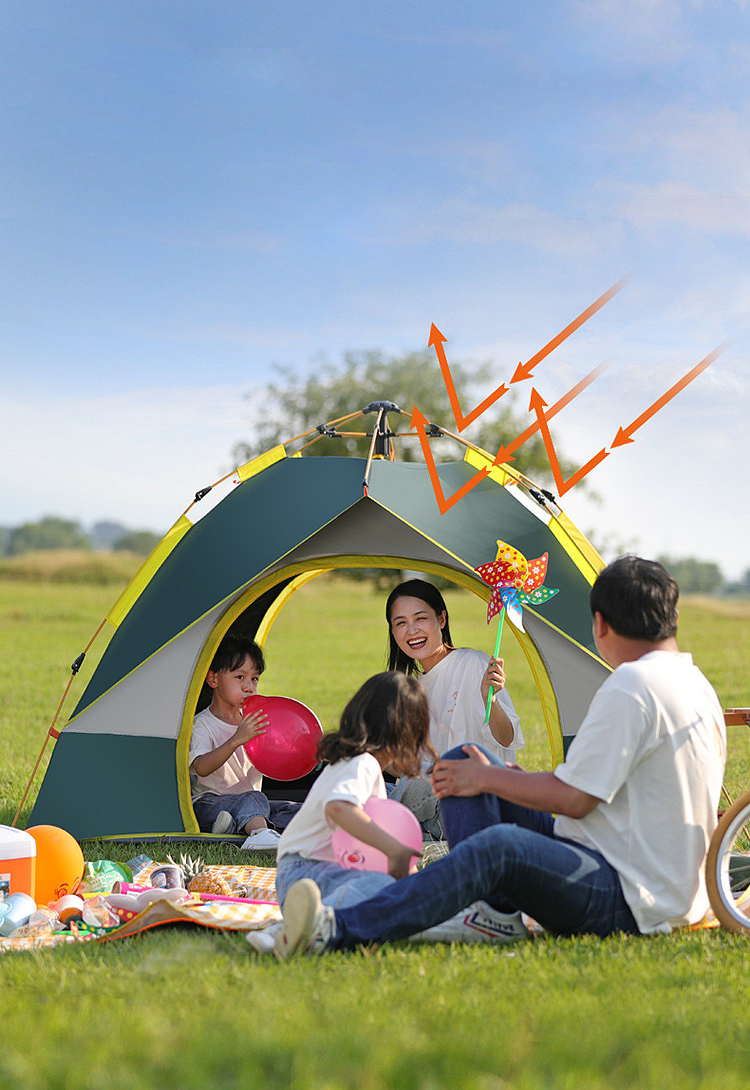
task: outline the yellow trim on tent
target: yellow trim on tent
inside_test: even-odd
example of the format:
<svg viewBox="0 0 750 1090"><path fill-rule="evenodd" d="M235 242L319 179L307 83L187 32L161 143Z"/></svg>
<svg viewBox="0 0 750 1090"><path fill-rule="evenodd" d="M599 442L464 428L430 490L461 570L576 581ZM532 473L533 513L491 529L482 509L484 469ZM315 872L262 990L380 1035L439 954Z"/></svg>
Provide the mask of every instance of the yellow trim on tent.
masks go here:
<svg viewBox="0 0 750 1090"><path fill-rule="evenodd" d="M107 614L107 619L115 628L119 626L137 599L161 566L190 528L192 524L184 513L157 545Z"/></svg>
<svg viewBox="0 0 750 1090"><path fill-rule="evenodd" d="M257 643L262 647L264 646L271 628L283 607L300 587L318 576L327 572L329 568L320 568L311 570L293 579L287 586L275 599L271 607L264 616L256 632L255 638Z"/></svg>
<svg viewBox="0 0 750 1090"><path fill-rule="evenodd" d="M514 636L518 639L527 661L540 698L540 706L544 719L551 751L553 768L563 761L564 757L563 737L558 705L552 684L542 659L535 645L527 633L521 633L511 625Z"/></svg>
<svg viewBox="0 0 750 1090"><path fill-rule="evenodd" d="M517 483L522 479L520 475L505 463L495 465L490 456L472 448L467 448L464 455L464 461L476 469L488 469L488 476L504 487L510 479Z"/></svg>
<svg viewBox="0 0 750 1090"><path fill-rule="evenodd" d="M549 518L548 527L563 547L589 583L593 584L597 575L605 565L602 558L588 540L556 503L559 515L545 507L545 513ZM487 475L505 487L509 480L519 483L523 481L522 477L506 464L492 467ZM464 461L476 468L485 468L493 463L490 457L472 449L466 449Z"/></svg>
<svg viewBox="0 0 750 1090"><path fill-rule="evenodd" d="M175 748L175 753L178 802L186 832L200 833L200 829L192 805L189 765L188 761L192 730L192 725L199 696L218 642L209 641L204 645L189 685Z"/></svg>
<svg viewBox="0 0 750 1090"><path fill-rule="evenodd" d="M271 465L286 457L286 452L283 446L279 445L253 459L236 470L239 480L244 481L256 475Z"/></svg>
<svg viewBox="0 0 750 1090"><path fill-rule="evenodd" d="M550 528L557 539L565 546L568 553L588 582L593 585L597 575L603 569L605 565L603 560L596 550L565 513L561 511L559 516L555 516L551 521ZM567 547L568 542L575 546L575 551Z"/></svg>
<svg viewBox="0 0 750 1090"><path fill-rule="evenodd" d="M107 619L116 629L120 625L136 600L181 539L193 525L187 514L195 504L194 502L177 521L155 548L117 600L107 615ZM241 482L248 480L276 462L287 456L283 446L277 446L245 464L234 471ZM214 488L228 478L225 477L210 487Z"/></svg>

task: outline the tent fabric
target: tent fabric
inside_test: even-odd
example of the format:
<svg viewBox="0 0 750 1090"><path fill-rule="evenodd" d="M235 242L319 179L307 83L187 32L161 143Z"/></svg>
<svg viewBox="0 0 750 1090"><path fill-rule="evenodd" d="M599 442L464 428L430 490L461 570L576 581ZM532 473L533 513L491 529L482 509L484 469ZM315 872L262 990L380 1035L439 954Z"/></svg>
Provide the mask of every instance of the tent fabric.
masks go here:
<svg viewBox="0 0 750 1090"><path fill-rule="evenodd" d="M57 742L31 816L31 823L57 823L79 838L198 830L190 801L187 753L198 693L217 644L233 623L265 640L274 616L300 583L316 572L352 567L380 567L437 573L487 599L491 591L472 569L495 557L498 538L511 543L528 558L550 554L546 584L559 590L539 614L524 606L526 634L517 633L537 683L554 760L560 760L606 670L592 643L587 591L602 562L574 525L551 509L531 510L510 476L487 460L488 475L442 515L424 464L353 458L287 457L278 449L238 470L224 496L201 518L200 500L178 520L110 612L112 637ZM437 464L437 471L445 496L451 496L475 475L479 456L474 450L466 461Z"/></svg>

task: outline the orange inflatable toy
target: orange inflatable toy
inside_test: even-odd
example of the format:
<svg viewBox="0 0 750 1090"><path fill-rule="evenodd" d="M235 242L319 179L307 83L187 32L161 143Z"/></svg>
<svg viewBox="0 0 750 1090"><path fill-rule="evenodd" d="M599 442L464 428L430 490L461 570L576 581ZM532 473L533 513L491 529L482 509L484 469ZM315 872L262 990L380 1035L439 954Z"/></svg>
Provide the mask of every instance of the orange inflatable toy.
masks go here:
<svg viewBox="0 0 750 1090"><path fill-rule="evenodd" d="M34 898L38 905L45 905L75 892L82 878L84 869L84 857L80 846L73 836L60 828L48 825L37 825L26 830L36 841L36 865Z"/></svg>

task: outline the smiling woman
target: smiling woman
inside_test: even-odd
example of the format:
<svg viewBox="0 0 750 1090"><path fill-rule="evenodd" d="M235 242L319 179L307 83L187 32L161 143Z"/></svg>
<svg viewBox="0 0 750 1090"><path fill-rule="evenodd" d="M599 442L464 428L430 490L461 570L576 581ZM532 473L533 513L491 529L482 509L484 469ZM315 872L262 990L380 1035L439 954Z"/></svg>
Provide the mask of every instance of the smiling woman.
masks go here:
<svg viewBox="0 0 750 1090"><path fill-rule="evenodd" d="M427 693L430 707L430 739L439 754L455 746L470 743L481 744L507 762L515 761L515 751L524 744L519 718L507 691L503 660L491 658L482 651L455 647L450 633L448 613L443 597L431 583L420 579L412 579L396 587L389 596L386 605L386 616L389 626L389 669L401 670L408 674L418 674ZM489 722L484 721L490 686L493 690Z"/></svg>

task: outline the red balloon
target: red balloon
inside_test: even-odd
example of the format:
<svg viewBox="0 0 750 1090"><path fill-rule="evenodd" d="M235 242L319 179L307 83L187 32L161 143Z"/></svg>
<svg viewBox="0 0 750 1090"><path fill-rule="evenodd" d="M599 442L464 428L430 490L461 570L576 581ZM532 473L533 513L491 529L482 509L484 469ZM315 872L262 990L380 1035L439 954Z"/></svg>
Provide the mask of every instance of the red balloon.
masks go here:
<svg viewBox="0 0 750 1090"><path fill-rule="evenodd" d="M261 710L267 714L269 722L265 732L244 743L244 748L255 768L265 776L284 781L297 779L312 771L317 763L317 746L323 732L320 722L315 715L307 706L290 697L255 695L247 698L242 707L243 716Z"/></svg>

